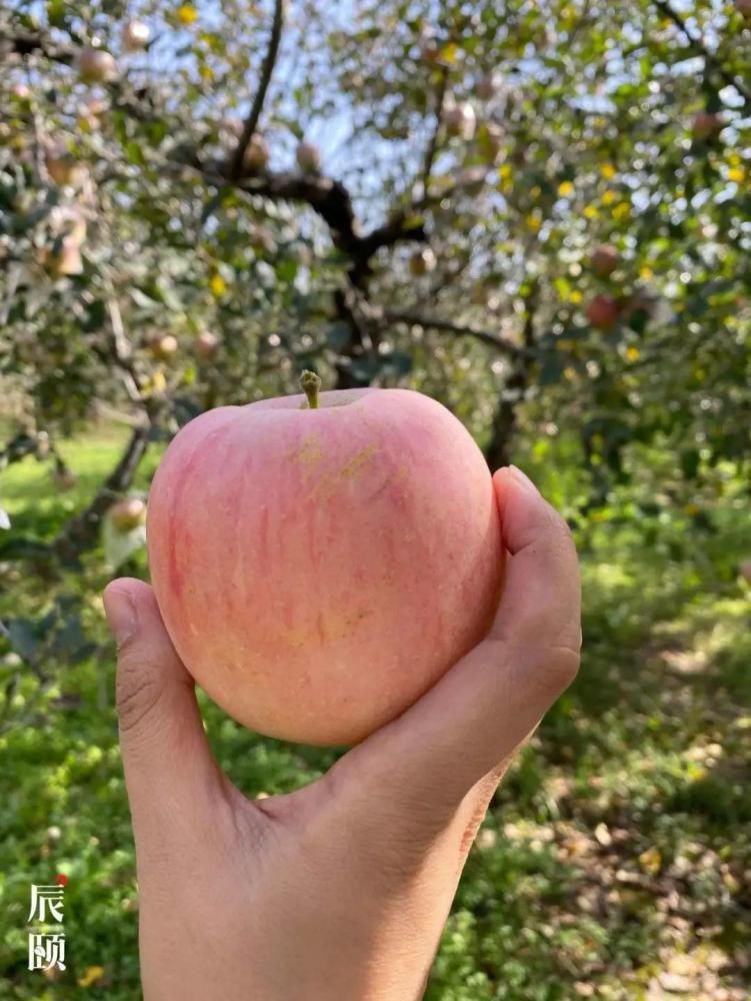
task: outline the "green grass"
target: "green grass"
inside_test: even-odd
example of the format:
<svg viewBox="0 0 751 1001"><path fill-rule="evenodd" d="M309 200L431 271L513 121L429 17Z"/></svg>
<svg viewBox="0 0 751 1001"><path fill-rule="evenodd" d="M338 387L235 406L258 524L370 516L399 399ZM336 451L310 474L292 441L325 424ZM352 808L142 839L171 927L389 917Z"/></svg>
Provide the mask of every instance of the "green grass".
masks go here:
<svg viewBox="0 0 751 1001"><path fill-rule="evenodd" d="M739 484L732 482L710 509L711 532L684 511L644 519L627 489L578 531L585 581L584 660L580 678L550 714L497 795L466 869L428 991L429 1001L565 1001L579 997L630 999L661 997L663 987L681 985L684 997L746 999L751 995L748 943L751 939L751 629L751 590L734 575L748 523ZM0 812L0 1000L51 1001L80 995L120 1001L138 997L136 943L137 898L130 827L118 752L112 694L115 661L101 621L100 592L109 572L98 550L72 580L81 591L83 622L102 644L96 655L74 666L61 665L45 684L19 668L13 655L0 656L0 748L4 776ZM0 498L12 516L14 533L50 538L87 499L115 459L121 432L95 433L63 447L79 481L68 494L53 490L47 467L27 460L0 476ZM209 732L219 758L233 780L249 793L287 791L321 773L332 755L256 738L205 704ZM69 968L54 984L25 971L29 883L49 881L60 870L70 875L66 909ZM4 567L0 617L38 614L60 585ZM525 460L547 494L564 510L573 509L578 473L547 448L532 450ZM149 455L140 485L145 486L158 454ZM129 569L146 572L141 555Z"/></svg>

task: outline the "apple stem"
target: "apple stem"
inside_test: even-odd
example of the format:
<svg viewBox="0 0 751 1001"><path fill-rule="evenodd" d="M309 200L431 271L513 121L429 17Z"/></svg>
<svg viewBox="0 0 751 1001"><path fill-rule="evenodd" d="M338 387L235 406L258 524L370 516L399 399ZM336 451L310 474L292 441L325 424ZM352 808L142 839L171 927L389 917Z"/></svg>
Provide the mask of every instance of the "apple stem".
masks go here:
<svg viewBox="0 0 751 1001"><path fill-rule="evenodd" d="M315 373L308 370L304 370L300 378L300 385L307 398L309 409L318 409L320 404L320 391L322 382L319 376Z"/></svg>

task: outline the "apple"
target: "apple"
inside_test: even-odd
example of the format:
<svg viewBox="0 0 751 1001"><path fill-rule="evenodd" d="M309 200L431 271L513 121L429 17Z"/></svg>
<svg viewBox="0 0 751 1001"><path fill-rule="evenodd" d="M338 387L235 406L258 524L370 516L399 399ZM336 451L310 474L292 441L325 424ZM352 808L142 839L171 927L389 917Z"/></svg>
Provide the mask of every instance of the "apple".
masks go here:
<svg viewBox="0 0 751 1001"><path fill-rule="evenodd" d="M110 82L118 76L117 64L113 56L107 51L87 45L80 52L78 62L78 69L81 80L87 83L105 83Z"/></svg>
<svg viewBox="0 0 751 1001"><path fill-rule="evenodd" d="M475 90L477 97L484 101L491 100L499 92L501 85L501 76L497 73L491 73L480 78L476 81Z"/></svg>
<svg viewBox="0 0 751 1001"><path fill-rule="evenodd" d="M257 134L253 134L244 154L244 166L246 170L253 172L262 171L267 165L269 160L270 154L268 146L264 138Z"/></svg>
<svg viewBox="0 0 751 1001"><path fill-rule="evenodd" d="M724 128L724 123L720 115L712 112L703 111L696 114L693 120L692 129L693 137L698 140L706 140L718 134Z"/></svg>
<svg viewBox="0 0 751 1001"><path fill-rule="evenodd" d="M405 710L485 635L497 606L502 574L502 545L491 479L484 457L463 425L444 406L412 390L371 388L318 393L319 379L309 374L302 379L307 394L209 410L184 426L167 448L150 490L147 530L151 578L165 625L184 664L212 699L246 727L277 738L327 746L355 743Z"/></svg>
<svg viewBox="0 0 751 1001"><path fill-rule="evenodd" d="M433 250L429 247L425 247L414 253L411 257L409 263L409 269L411 274L416 277L422 276L434 270L437 265L437 260Z"/></svg>
<svg viewBox="0 0 751 1001"><path fill-rule="evenodd" d="M196 352L199 358L204 361L211 360L215 355L220 343L220 338L208 331L203 331L198 334L195 341Z"/></svg>
<svg viewBox="0 0 751 1001"><path fill-rule="evenodd" d="M298 146L296 152L296 160L298 165L304 173L314 174L319 172L321 164L321 159L320 152L317 146L308 142L301 142Z"/></svg>
<svg viewBox="0 0 751 1001"><path fill-rule="evenodd" d="M80 247L85 240L87 229L86 217L78 207L70 205L57 205L51 211L48 218L50 231L55 238L61 237L71 245Z"/></svg>
<svg viewBox="0 0 751 1001"><path fill-rule="evenodd" d="M612 296L601 294L595 296L588 305L586 311L586 315L587 319L592 326L596 328L606 330L612 328L618 320L619 314L619 308L617 302Z"/></svg>
<svg viewBox="0 0 751 1001"><path fill-rule="evenodd" d="M150 39L150 27L144 22L136 19L132 19L124 24L121 39L123 51L132 53L143 50L147 45Z"/></svg>
<svg viewBox="0 0 751 1001"><path fill-rule="evenodd" d="M597 247L592 254L591 262L592 268L596 275L601 278L605 278L611 275L613 271L617 268L620 260L620 256L618 250L613 246L609 244L604 244Z"/></svg>
<svg viewBox="0 0 751 1001"><path fill-rule="evenodd" d="M41 247L38 252L38 259L40 263L51 277L56 278L82 274L84 270L83 261L79 242L68 235L61 240L56 240L54 247Z"/></svg>
<svg viewBox="0 0 751 1001"><path fill-rule="evenodd" d="M476 126L476 116L472 106L468 101L448 106L444 113L444 122L447 134L452 137L456 137L468 141L473 138Z"/></svg>
<svg viewBox="0 0 751 1001"><path fill-rule="evenodd" d="M81 172L77 161L62 142L53 142L45 152L45 164L50 177L57 185L64 186L73 184Z"/></svg>
<svg viewBox="0 0 751 1001"><path fill-rule="evenodd" d="M153 356L158 360L167 361L177 352L179 345L177 338L169 333L165 335L157 335L149 340L149 348Z"/></svg>
<svg viewBox="0 0 751 1001"><path fill-rule="evenodd" d="M126 497L112 504L107 512L107 516L115 528L121 532L129 532L145 523L147 507L145 501L138 497Z"/></svg>

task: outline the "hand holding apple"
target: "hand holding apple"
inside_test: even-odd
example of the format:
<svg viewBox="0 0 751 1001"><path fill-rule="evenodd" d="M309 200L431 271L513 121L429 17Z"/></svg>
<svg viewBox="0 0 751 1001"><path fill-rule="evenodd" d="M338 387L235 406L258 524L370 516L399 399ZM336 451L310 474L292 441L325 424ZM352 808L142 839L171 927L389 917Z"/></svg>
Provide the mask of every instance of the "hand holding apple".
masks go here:
<svg viewBox="0 0 751 1001"><path fill-rule="evenodd" d="M351 750L318 782L286 795L250 801L222 775L211 755L189 675L172 646L150 587L137 580L119 580L106 589L105 607L119 646L118 699L122 751L137 848L141 933L141 971L145 998L179 997L184 1000L254 997L277 1001L304 996L306 1001L329 1001L333 998L394 1001L420 997L466 857L485 811L511 758L577 671L580 637L578 565L568 528L525 476L512 468L496 473L493 486L508 560L504 594L489 633L406 712ZM326 407L283 417L330 418ZM424 647L431 648L439 628L423 634ZM182 915L181 934L175 935L175 913ZM386 630L384 645L392 643L392 630Z"/></svg>

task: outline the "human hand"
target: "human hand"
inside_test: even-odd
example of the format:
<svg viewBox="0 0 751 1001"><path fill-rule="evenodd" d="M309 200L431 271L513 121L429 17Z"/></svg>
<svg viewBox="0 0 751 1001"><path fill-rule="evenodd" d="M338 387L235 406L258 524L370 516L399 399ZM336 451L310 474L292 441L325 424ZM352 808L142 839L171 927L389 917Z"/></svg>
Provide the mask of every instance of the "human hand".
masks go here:
<svg viewBox="0 0 751 1001"><path fill-rule="evenodd" d="M579 574L574 546L567 526L522 473L510 466L493 477L508 557L503 598L489 635L408 710L344 755L320 780L293 793L252 802L227 780L211 756L190 677L171 645L150 586L132 579L116 580L105 591L105 608L119 648L117 687L122 752L135 836L139 890L141 976L146 1001L415 1001L422 995L467 854L493 794L511 758L577 672L581 639Z"/></svg>

